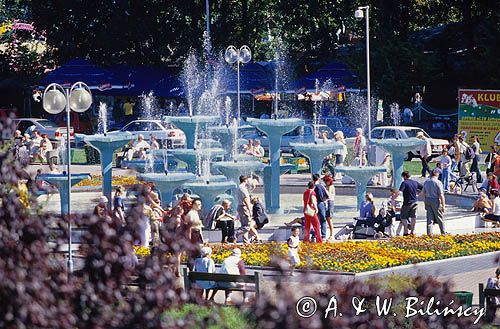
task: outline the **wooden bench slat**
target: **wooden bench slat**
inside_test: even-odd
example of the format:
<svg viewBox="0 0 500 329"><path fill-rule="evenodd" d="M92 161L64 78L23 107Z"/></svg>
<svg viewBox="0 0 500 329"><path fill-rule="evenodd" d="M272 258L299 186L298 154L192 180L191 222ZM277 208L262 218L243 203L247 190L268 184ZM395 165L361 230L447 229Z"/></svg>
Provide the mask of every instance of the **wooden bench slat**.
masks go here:
<svg viewBox="0 0 500 329"><path fill-rule="evenodd" d="M194 272L189 272L189 277L190 281L206 281L229 282L236 282L255 283L255 276L251 275L243 275L245 276L216 273Z"/></svg>

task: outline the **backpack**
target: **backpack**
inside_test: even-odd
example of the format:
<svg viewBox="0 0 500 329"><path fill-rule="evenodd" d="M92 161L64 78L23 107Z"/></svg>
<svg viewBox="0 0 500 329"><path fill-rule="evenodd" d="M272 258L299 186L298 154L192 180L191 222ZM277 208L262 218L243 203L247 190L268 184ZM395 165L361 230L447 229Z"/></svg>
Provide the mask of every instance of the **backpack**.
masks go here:
<svg viewBox="0 0 500 329"><path fill-rule="evenodd" d="M475 156L475 152L472 147L468 146L465 151L464 153L466 161L467 160L472 160Z"/></svg>

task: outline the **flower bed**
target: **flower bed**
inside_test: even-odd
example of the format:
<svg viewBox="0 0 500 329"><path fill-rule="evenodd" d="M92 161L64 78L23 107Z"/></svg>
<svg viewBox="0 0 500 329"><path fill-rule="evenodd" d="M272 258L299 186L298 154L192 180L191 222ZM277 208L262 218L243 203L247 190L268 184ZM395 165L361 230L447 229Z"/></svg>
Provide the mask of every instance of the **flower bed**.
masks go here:
<svg viewBox="0 0 500 329"><path fill-rule="evenodd" d="M430 237L426 236L412 237L397 237L384 241L351 241L328 244L302 244L302 250L300 254L302 264L297 267L318 270L326 270L342 272L361 272L380 269L402 265L463 256L478 254L500 250L500 231L476 234L440 236ZM285 243L278 243L273 242L263 244L241 245L242 257L247 265L256 266L271 266L273 256L287 259L287 247ZM230 245L212 244L214 262L221 264L235 246ZM150 251L146 248L136 249L138 256L147 256Z"/></svg>
<svg viewBox="0 0 500 329"><path fill-rule="evenodd" d="M128 186L133 185L139 183L139 181L136 176L113 176L112 181L112 186L119 186L117 185ZM75 186L79 187L98 186L102 185L102 176L100 175L92 175L92 179L85 179Z"/></svg>

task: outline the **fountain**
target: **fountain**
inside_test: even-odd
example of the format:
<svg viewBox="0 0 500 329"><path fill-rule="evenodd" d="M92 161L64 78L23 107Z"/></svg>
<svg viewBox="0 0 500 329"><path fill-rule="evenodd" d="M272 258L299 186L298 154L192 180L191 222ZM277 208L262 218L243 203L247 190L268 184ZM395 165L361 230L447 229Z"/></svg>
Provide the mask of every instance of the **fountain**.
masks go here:
<svg viewBox="0 0 500 329"><path fill-rule="evenodd" d="M357 194L357 207L359 208L363 201L366 193L366 187L368 182L371 178L377 174L382 173L386 171L386 166L367 166L363 167L353 166L337 166L336 171L343 173L350 177L355 181Z"/></svg>
<svg viewBox="0 0 500 329"><path fill-rule="evenodd" d="M270 201L266 203L266 207L269 213L281 213L279 196L280 192L280 152L281 139L283 135L293 130L299 126L304 125L304 120L292 118L286 119L261 119L249 118L247 122L267 135L269 140L270 168L271 166L270 177L271 193L270 197L265 198Z"/></svg>
<svg viewBox="0 0 500 329"><path fill-rule="evenodd" d="M49 183L54 186L56 186L59 192L60 196L61 214L62 212L63 217L68 214L69 205L68 198L68 176L65 172L62 174L41 174L37 176L37 181L45 181ZM91 179L90 174L71 174L71 187L79 183L85 179Z"/></svg>
<svg viewBox="0 0 500 329"><path fill-rule="evenodd" d="M321 174L323 161L324 158L338 150L342 149L343 145L337 142L321 142L319 143L290 143L291 147L309 159L310 168L311 174L318 173L316 174Z"/></svg>
<svg viewBox="0 0 500 329"><path fill-rule="evenodd" d="M195 148L196 131L199 130L203 131L207 129L208 126L216 124L219 120L219 116L205 116L198 115L194 116L165 116L162 120L168 123L172 123L176 127L184 132L186 137L186 148L191 149Z"/></svg>
<svg viewBox="0 0 500 329"><path fill-rule="evenodd" d="M393 171L393 188L399 188L401 184L402 180L401 175L403 171L403 164L405 159L408 152L413 150L423 144L425 144L425 141L417 138L410 138L406 139L371 139L370 143L384 149L391 154L392 159Z"/></svg>
<svg viewBox="0 0 500 329"><path fill-rule="evenodd" d="M187 163L187 172L195 173L199 170L197 170L199 159L202 163L206 159L210 158L211 161L215 158L223 156L227 152L221 148L211 148L209 149L202 149L198 150L190 149L174 149L169 152L174 157L183 162Z"/></svg>
<svg viewBox="0 0 500 329"><path fill-rule="evenodd" d="M172 202L174 190L180 187L184 184L188 182L194 181L196 179L196 175L189 173L183 173L170 172L166 173L146 173L138 175L138 179L154 183L160 193L161 197L161 204L163 208L164 208Z"/></svg>
<svg viewBox="0 0 500 329"><path fill-rule="evenodd" d="M126 145L129 141L134 139L131 133L125 132L112 132L108 133L104 132L103 134L87 135L77 134L77 138L84 141L87 144L99 151L100 155L101 163L103 187L103 194L108 198L110 207L111 206L112 180L112 176L113 154L115 150L121 148Z"/></svg>
<svg viewBox="0 0 500 329"><path fill-rule="evenodd" d="M204 181L200 180L184 184L183 187L191 191L192 193L197 195L201 199L203 203L203 207L206 211L211 209L215 203L217 196L224 194L229 190L236 188L236 184L231 181L214 181L211 177L211 181Z"/></svg>
<svg viewBox="0 0 500 329"><path fill-rule="evenodd" d="M239 177L243 175L248 176L254 173L261 172L264 170L265 164L260 161L254 160L249 161L223 161L214 163L213 167L224 175L228 179L232 181L237 184L239 184Z"/></svg>

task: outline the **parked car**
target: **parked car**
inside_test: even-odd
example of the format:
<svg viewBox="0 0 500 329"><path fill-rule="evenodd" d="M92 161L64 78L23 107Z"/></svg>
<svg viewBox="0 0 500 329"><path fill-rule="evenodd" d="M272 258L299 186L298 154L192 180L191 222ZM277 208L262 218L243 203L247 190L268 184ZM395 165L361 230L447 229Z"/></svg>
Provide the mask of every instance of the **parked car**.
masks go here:
<svg viewBox="0 0 500 329"><path fill-rule="evenodd" d="M79 113L71 111L70 116L70 123L76 133L93 134L94 132L91 115L87 112ZM64 111L51 117L51 121L55 122L58 126L62 127L66 127L67 113Z"/></svg>
<svg viewBox="0 0 500 329"><path fill-rule="evenodd" d="M319 123L322 124L326 125L334 131L341 131L345 134L344 135L346 138L355 136L356 129L348 125L347 120L345 117L341 116L331 116L327 117L322 117L319 119Z"/></svg>
<svg viewBox="0 0 500 329"><path fill-rule="evenodd" d="M172 124L163 122L160 120L134 120L129 123L119 130L125 132L125 131L130 132L136 139L139 134L144 135L145 139L149 140L150 136L154 135L161 144L166 142L168 148L177 148L185 146L186 139L185 135L183 131L174 127Z"/></svg>
<svg viewBox="0 0 500 329"><path fill-rule="evenodd" d="M448 120L442 120L438 121L434 120L424 120L415 124L426 131L432 136L436 138L439 138L448 140L452 138L454 134L456 134L458 130L458 126L454 121Z"/></svg>
<svg viewBox="0 0 500 329"><path fill-rule="evenodd" d="M39 131L40 135L46 133L49 139L54 140L66 136L66 127L60 127L55 123L47 119L35 118L19 118L14 120L16 123L16 129L21 131L21 133L28 133L32 138L35 130ZM74 131L73 127L70 127L70 136L73 137L74 135Z"/></svg>
<svg viewBox="0 0 500 329"><path fill-rule="evenodd" d="M313 124L307 123L303 126L298 127L287 134L283 135L281 142L281 151L288 153L297 154L290 145L290 143L313 143L320 140L319 136L322 136L322 132L327 132L329 139L333 139L333 135L334 133L328 126L320 124ZM267 137L264 133L258 131L252 133L244 134L242 138L247 139L256 139L260 140L262 145L264 149L268 150L269 145L269 141ZM314 131L316 131L316 138L314 135Z"/></svg>
<svg viewBox="0 0 500 329"><path fill-rule="evenodd" d="M431 159L432 158L440 155L442 150L444 146L448 145L448 141L443 139L438 139L430 137L423 129L417 127L403 126L383 126L372 129L371 134L371 139L405 139L415 137L417 136L417 133L422 132L426 138L430 140L432 151ZM410 160L414 157L419 157L420 152L418 146L415 150L408 152L407 160Z"/></svg>

